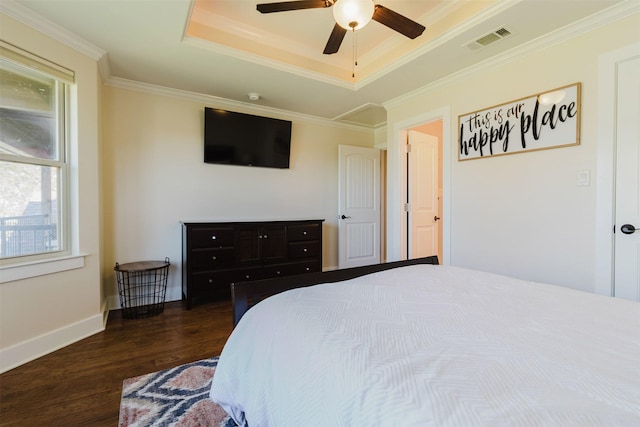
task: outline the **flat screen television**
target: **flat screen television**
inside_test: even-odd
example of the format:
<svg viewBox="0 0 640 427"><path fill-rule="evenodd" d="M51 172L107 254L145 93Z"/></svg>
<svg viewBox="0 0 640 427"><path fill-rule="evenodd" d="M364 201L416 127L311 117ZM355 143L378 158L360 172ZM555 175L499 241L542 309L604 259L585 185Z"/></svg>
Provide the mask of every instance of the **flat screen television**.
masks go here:
<svg viewBox="0 0 640 427"><path fill-rule="evenodd" d="M275 168L289 168L291 136L291 121L276 119L205 107L204 116L204 163L251 166Z"/></svg>

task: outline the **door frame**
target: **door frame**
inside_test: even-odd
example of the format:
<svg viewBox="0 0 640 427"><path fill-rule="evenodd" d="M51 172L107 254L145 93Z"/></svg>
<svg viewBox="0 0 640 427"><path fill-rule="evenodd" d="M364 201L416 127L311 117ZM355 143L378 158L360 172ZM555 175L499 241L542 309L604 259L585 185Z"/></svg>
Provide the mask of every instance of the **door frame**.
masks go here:
<svg viewBox="0 0 640 427"><path fill-rule="evenodd" d="M595 293L609 296L613 296L614 286L614 240L613 229L615 222L615 156L616 142L615 138L616 116L617 64L640 55L640 41L604 54L600 55L598 63L598 133L597 156L596 206L595 289Z"/></svg>
<svg viewBox="0 0 640 427"><path fill-rule="evenodd" d="M438 261L443 265L451 264L450 236L451 232L451 193L450 189L451 161L451 130L450 107L447 106L402 120L394 123L392 128L388 130L389 134L389 143L387 153L387 211L386 218L387 230L386 247L387 261L395 261L407 259L407 226L406 213L404 209L405 197L407 190L407 171L404 135L410 130L425 123L442 120L442 178L443 198L442 203L443 211L442 220L443 259Z"/></svg>

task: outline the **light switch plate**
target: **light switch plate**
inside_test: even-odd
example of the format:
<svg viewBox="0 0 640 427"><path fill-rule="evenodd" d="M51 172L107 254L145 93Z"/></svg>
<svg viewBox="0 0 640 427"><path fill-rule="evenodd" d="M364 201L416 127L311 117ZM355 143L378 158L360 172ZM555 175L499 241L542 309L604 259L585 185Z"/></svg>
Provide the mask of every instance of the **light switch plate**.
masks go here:
<svg viewBox="0 0 640 427"><path fill-rule="evenodd" d="M590 170L579 170L577 174L577 186L589 186L590 184Z"/></svg>

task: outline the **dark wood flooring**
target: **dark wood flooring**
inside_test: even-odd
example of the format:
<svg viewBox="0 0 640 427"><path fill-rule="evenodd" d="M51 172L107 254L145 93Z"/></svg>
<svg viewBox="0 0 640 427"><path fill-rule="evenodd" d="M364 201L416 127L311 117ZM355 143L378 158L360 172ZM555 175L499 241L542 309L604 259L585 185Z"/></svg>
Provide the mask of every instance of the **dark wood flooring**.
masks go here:
<svg viewBox="0 0 640 427"><path fill-rule="evenodd" d="M164 312L156 316L143 319L123 319L120 311L111 311L106 330L45 356L0 375L0 426L117 426L122 383L124 379L219 355L232 329L232 311L230 302L207 302L194 305L191 310L185 310L181 301L165 303Z"/></svg>

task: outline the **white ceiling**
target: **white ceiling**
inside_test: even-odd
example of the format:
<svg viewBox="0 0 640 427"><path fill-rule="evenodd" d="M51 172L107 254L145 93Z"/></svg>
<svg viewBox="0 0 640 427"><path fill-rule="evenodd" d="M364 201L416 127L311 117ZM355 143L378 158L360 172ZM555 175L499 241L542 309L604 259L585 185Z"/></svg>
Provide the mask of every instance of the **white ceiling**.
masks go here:
<svg viewBox="0 0 640 427"><path fill-rule="evenodd" d="M562 31L580 21L622 3L632 3L638 0L380 0L376 2L427 26L424 34L413 41L374 21L357 32L357 65L353 79L353 34L347 34L339 52L334 55L323 55L322 51L334 24L331 8L326 8L262 14L256 10L256 3L271 3L265 0L1 0L1 11L31 24L60 39L77 39L107 53L101 62L109 66L102 69L106 81L148 84L259 105L264 107L376 127L386 122L383 103L553 33ZM485 47L472 49L469 43L499 28L507 28L513 34ZM249 101L248 94L253 92L261 94L258 101Z"/></svg>

